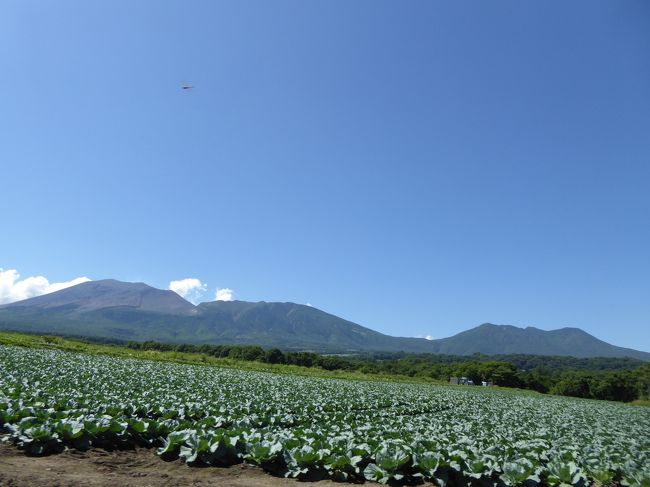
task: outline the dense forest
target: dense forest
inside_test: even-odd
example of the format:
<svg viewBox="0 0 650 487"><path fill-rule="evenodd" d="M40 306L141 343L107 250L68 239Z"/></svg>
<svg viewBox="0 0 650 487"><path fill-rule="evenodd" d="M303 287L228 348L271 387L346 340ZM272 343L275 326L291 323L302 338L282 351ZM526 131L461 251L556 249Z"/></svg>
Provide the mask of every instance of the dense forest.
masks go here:
<svg viewBox="0 0 650 487"><path fill-rule="evenodd" d="M446 381L451 377L465 377L478 385L484 381L501 386L534 390L539 392L578 397L628 402L639 399L650 399L650 364L631 358L579 358L560 356L512 355L487 356L481 355L465 356L393 353L379 353L360 355L323 355L307 352L284 352L276 348L266 350L258 346L216 345L175 345L148 341L144 342L129 342L127 346L133 349L201 353L211 356L241 360L322 368L328 370L338 370L357 371L368 374L387 374L414 377L425 377Z"/></svg>

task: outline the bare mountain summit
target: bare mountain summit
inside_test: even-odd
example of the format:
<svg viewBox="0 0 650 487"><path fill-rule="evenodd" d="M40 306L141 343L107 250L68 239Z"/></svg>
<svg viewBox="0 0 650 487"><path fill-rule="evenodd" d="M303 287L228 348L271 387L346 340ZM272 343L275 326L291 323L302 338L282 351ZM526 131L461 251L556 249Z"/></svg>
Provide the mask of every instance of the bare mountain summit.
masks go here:
<svg viewBox="0 0 650 487"><path fill-rule="evenodd" d="M191 314L195 308L193 304L187 301L173 291L157 289L144 283L132 283L106 279L107 280L89 281L51 293L31 298L2 306L0 308L29 308L54 312L71 312L84 313L103 309L123 307L165 314L184 315Z"/></svg>

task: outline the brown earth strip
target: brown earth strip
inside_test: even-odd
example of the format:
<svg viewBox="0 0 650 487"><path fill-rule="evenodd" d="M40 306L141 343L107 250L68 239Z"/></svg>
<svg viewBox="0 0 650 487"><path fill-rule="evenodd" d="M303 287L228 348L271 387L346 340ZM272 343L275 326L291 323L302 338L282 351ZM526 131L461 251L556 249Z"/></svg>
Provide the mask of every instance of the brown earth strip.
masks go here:
<svg viewBox="0 0 650 487"><path fill-rule="evenodd" d="M152 450L144 449L113 451L94 449L84 452L73 450L66 451L60 454L43 457L30 457L11 445L0 443L0 487L96 487L100 486L121 487L173 487L180 486L203 487L221 486L226 487L240 487L257 486L264 487L301 486L296 480L275 477L265 473L262 469L244 464L237 465L226 468L197 468L189 467L180 461L166 462L157 457ZM342 486L330 481L318 481L318 487Z"/></svg>

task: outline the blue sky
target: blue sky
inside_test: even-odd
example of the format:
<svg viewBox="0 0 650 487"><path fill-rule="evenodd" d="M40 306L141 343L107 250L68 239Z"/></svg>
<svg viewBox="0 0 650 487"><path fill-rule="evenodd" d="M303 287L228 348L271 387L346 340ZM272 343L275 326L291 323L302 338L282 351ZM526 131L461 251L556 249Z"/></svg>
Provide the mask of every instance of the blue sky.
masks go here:
<svg viewBox="0 0 650 487"><path fill-rule="evenodd" d="M61 283L82 276L140 281L165 289L173 279L196 278L206 285L205 299L212 299L217 288L231 288L236 299L304 302L392 335L445 337L484 322L550 329L574 325L612 343L650 351L650 4L642 0L550 2L229 1L45 2L3 1L0 29L0 158L0 268ZM194 91L182 91L182 83L194 84Z"/></svg>

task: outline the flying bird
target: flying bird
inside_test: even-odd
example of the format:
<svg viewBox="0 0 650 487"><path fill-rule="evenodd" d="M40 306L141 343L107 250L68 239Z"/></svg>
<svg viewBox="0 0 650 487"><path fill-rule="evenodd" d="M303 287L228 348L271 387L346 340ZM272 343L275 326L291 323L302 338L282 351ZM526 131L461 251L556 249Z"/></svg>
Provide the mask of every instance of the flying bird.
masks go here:
<svg viewBox="0 0 650 487"><path fill-rule="evenodd" d="M184 90L191 90L195 87L194 86L187 84L183 84L181 88Z"/></svg>

